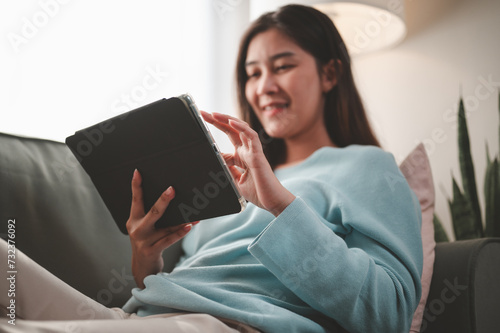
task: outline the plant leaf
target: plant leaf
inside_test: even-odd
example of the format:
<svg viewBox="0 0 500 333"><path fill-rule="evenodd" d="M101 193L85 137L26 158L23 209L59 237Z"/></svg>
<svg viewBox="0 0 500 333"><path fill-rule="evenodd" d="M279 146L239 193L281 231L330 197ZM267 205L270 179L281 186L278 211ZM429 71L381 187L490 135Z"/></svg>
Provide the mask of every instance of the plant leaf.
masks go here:
<svg viewBox="0 0 500 333"><path fill-rule="evenodd" d="M487 163L487 165L488 167L491 162L491 159L489 153L488 143L486 141L485 145L486 153Z"/></svg>
<svg viewBox="0 0 500 333"><path fill-rule="evenodd" d="M464 191L464 195L468 200L470 204L471 214L474 227L476 230L477 237L483 237L484 235L481 214L477 192L474 168L470 148L470 144L463 100L461 97L460 102L458 116L458 134L459 156L459 161L462 178L462 183Z"/></svg>
<svg viewBox="0 0 500 333"><path fill-rule="evenodd" d="M477 238L479 237L477 229L475 226L474 217L470 208L470 203L468 199L462 192L458 186L454 177L452 177L453 185L453 199L448 201L453 224L454 231L456 240L460 240Z"/></svg>
<svg viewBox="0 0 500 333"><path fill-rule="evenodd" d="M485 200L485 237L500 237L500 167L498 159L496 158L489 163L488 163L485 176L484 188Z"/></svg>
<svg viewBox="0 0 500 333"><path fill-rule="evenodd" d="M439 218L435 213L433 216L434 233L435 241L438 242L449 242L449 239L445 231Z"/></svg>

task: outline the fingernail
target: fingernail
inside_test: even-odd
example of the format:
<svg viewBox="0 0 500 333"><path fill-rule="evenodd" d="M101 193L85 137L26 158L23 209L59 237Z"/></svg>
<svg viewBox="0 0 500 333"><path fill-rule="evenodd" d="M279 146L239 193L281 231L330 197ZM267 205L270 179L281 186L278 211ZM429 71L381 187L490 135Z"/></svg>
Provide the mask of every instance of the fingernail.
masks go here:
<svg viewBox="0 0 500 333"><path fill-rule="evenodd" d="M136 179L137 177L138 171L136 168L133 173L133 179Z"/></svg>
<svg viewBox="0 0 500 333"><path fill-rule="evenodd" d="M169 186L165 192L165 194L169 197L171 197L173 194L173 188L171 185L170 188Z"/></svg>
<svg viewBox="0 0 500 333"><path fill-rule="evenodd" d="M186 225L182 228L186 231L190 231L192 227L192 224L188 224Z"/></svg>

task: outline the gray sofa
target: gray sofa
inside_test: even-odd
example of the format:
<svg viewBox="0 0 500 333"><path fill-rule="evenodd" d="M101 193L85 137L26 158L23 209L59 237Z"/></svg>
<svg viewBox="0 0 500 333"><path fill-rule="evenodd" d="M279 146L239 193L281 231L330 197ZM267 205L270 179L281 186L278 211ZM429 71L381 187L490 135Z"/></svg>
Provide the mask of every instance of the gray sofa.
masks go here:
<svg viewBox="0 0 500 333"><path fill-rule="evenodd" d="M16 220L16 246L48 270L81 292L107 306L120 306L128 299L131 289L135 286L130 268L130 244L127 236L120 233L88 177L63 143L16 136L0 133L0 217L1 225L0 236L6 239L8 220ZM498 332L500 325L500 239L483 239L437 244L433 278L422 327L423 332ZM180 243L164 252L167 271L172 268L181 253Z"/></svg>

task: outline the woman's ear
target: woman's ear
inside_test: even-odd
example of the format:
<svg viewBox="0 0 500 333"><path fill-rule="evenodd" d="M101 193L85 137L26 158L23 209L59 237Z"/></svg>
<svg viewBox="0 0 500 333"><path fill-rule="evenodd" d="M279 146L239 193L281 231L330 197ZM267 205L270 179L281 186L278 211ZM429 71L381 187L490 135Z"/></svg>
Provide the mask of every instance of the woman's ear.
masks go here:
<svg viewBox="0 0 500 333"><path fill-rule="evenodd" d="M339 74L336 68L335 64L338 64L339 71L341 68L341 64L340 60L332 59L327 63L327 64L323 65L322 69L321 78L322 89L324 93L327 93L337 85L338 81L338 74Z"/></svg>

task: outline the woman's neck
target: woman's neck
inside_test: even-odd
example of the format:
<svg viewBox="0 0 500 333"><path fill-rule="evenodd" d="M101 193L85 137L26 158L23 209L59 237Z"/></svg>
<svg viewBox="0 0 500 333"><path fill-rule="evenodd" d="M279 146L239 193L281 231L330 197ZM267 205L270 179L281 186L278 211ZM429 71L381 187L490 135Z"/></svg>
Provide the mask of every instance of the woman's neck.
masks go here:
<svg viewBox="0 0 500 333"><path fill-rule="evenodd" d="M326 136L324 135L319 138L314 138L314 140L302 140L304 139L297 140L289 139L285 140L286 152L286 158L284 162L276 166L276 168L281 168L291 166L297 164L301 162L307 158L313 153L320 148L325 147L336 147L336 146L325 132Z"/></svg>

